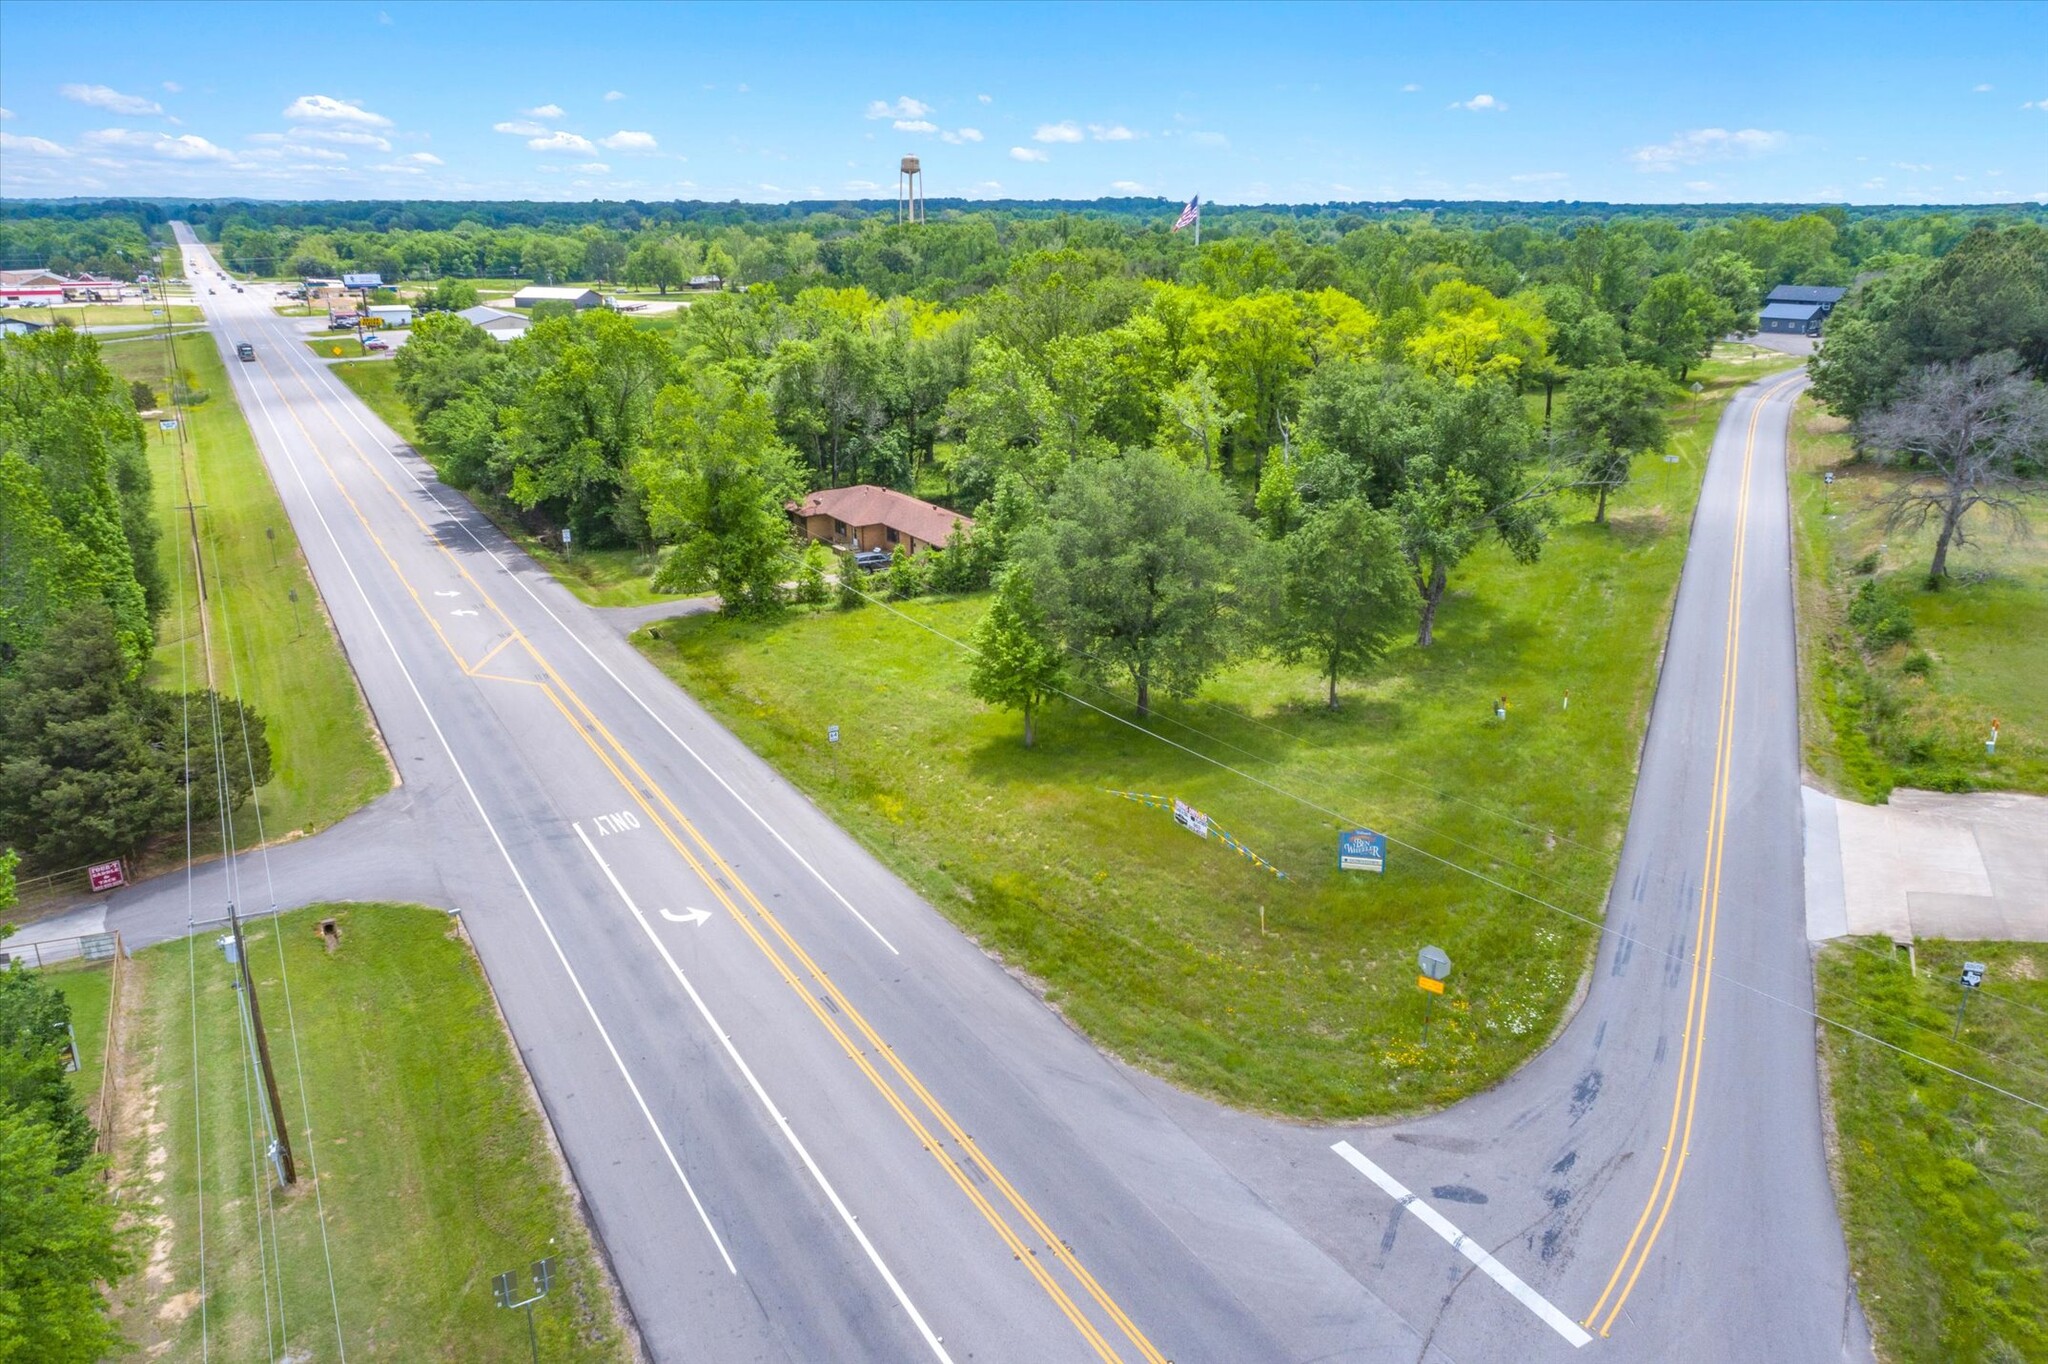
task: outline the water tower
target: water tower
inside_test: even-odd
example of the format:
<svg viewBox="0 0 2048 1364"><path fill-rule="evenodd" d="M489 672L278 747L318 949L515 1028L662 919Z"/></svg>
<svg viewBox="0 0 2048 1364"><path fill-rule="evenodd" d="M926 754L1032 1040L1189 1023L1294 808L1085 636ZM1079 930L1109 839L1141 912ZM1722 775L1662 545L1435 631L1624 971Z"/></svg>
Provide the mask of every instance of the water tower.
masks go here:
<svg viewBox="0 0 2048 1364"><path fill-rule="evenodd" d="M924 186L919 156L907 155L901 158L899 173L899 223L918 223L925 220Z"/></svg>

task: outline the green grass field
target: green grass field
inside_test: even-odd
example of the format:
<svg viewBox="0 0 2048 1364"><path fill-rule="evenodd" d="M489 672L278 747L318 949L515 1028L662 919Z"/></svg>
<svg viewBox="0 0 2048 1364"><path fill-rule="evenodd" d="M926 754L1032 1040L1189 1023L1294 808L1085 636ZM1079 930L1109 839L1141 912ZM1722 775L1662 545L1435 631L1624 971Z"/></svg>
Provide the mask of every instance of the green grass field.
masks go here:
<svg viewBox="0 0 2048 1364"><path fill-rule="evenodd" d="M1886 532L1874 501L1899 475L1856 460L1843 424L1803 398L1794 421L1792 485L1800 582L1803 731L1806 764L1823 783L1842 793L1877 801L1897 785L1946 790L2001 789L2048 792L2048 608L2048 542L2037 537L2008 540L1980 523L1981 541L1950 554L1953 581L1938 592L1924 587L1934 533ZM1911 640L1868 649L1848 620L1853 595L1868 581L1904 604L1914 626ZM1994 717L2001 725L1997 755L1987 758L1983 745ZM2036 498L2035 519L2048 512L2048 499ZM1832 489L1820 476L1835 473Z"/></svg>
<svg viewBox="0 0 2048 1364"><path fill-rule="evenodd" d="M752 625L705 617L665 623L636 637L647 654L978 941L1040 982L1049 1000L1104 1047L1186 1086L1241 1106L1319 1119L1407 1111L1444 1103L1504 1077L1549 1037L1590 958L1592 927L1437 860L1443 858L1592 920L1599 917L1618 851L1662 639L1713 422L1729 394L1774 361L1714 364L1697 424L1679 420L1676 465L1647 460L1601 529L1576 502L1533 569L1487 549L1457 574L1431 650L1401 646L1330 715L1314 676L1259 660L1212 680L1195 704L1163 704L1148 734L1067 702L1048 708L1035 751L1023 750L1016 716L988 710L966 695L966 654L920 626L964 640L985 608L985 599L910 602L899 617L877 606ZM1116 790L1184 798L1289 876L1280 882L1214 841L1202 842ZM1397 836L1385 876L1336 871L1337 832L1357 822ZM1414 954L1431 942L1456 964L1425 1051ZM1119 718L1132 714L1126 695L1080 690ZM1221 759L1244 775L1210 765L1160 739ZM1494 723L1491 702L1505 693L1511 718Z"/></svg>
<svg viewBox="0 0 2048 1364"><path fill-rule="evenodd" d="M246 926L246 939L300 1175L297 1187L268 1196L269 1179L252 1174L250 1074L231 973L211 933L135 954L130 1067L134 1124L120 1141L122 1172L160 1234L148 1271L118 1289L130 1337L170 1359L201 1358L198 1227L204 1210L208 1350L215 1359L289 1359L305 1364L338 1361L335 1300L349 1360L526 1362L525 1316L494 1305L490 1277L552 1254L562 1267L555 1292L535 1309L544 1360L625 1361L631 1356L585 1229L475 958L447 914L409 905L319 906ZM331 914L340 937L331 950L317 927ZM275 1254L266 1285L261 1254Z"/></svg>
<svg viewBox="0 0 2048 1364"><path fill-rule="evenodd" d="M62 323L84 330L107 326L139 324L165 320L154 315L155 311L167 308L165 304L137 303L121 304L68 305L31 308L0 308L0 316L47 324ZM172 303L167 306L170 322L198 323L204 320L202 310L195 305Z"/></svg>
<svg viewBox="0 0 2048 1364"><path fill-rule="evenodd" d="M1898 1364L1989 1364L2048 1359L2048 1126L2040 1112L1940 1070L1947 1065L2040 1101L2048 1090L2048 949L2039 944L1920 941L1917 979L1882 938L1830 944L1816 962L1824 1009L1915 1057L1830 1027L1822 1032L1838 1135L1840 1204L1859 1293L1883 1359ZM1989 966L1983 993L1970 1001L1959 1043L1950 1040L1959 994L1958 969L1966 958Z"/></svg>
<svg viewBox="0 0 2048 1364"><path fill-rule="evenodd" d="M653 592L648 582L658 566L657 556L631 548L577 549L567 556L520 525L514 510L477 494L471 499L500 528L585 603L596 606L636 606L676 599L671 595ZM417 426L395 386L396 369L387 365L336 365L333 372L407 442L418 446Z"/></svg>
<svg viewBox="0 0 2048 1364"><path fill-rule="evenodd" d="M258 791L265 837L274 840L327 827L389 789L393 780L348 664L331 629L291 528L241 413L211 336L195 334L176 340L177 366L208 399L186 410L185 445L177 434L151 430L147 439L163 536L159 546L169 581L185 583L181 609L177 595L158 627L159 645L148 678L157 687L188 686L205 686L186 512L178 510L188 496L202 507L199 521L210 599L216 685L225 692L238 694L265 716L273 749L273 778ZM161 345L110 347L107 362L126 378L144 378L162 395L168 390L168 359ZM250 847L259 839L253 802L236 815L235 843ZM197 833L198 847L219 846L217 830Z"/></svg>
<svg viewBox="0 0 2048 1364"><path fill-rule="evenodd" d="M62 992L71 1010L71 1023L81 1067L70 1077L75 1092L98 1123L97 1108L106 1061L107 1027L111 997L112 963L72 961L42 968L43 977Z"/></svg>

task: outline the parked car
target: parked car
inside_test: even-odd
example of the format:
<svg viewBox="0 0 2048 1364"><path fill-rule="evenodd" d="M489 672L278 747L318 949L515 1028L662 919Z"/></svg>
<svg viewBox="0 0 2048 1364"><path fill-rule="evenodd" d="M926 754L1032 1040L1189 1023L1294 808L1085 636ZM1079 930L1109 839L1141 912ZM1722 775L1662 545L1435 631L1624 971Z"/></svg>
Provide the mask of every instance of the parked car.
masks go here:
<svg viewBox="0 0 2048 1364"><path fill-rule="evenodd" d="M391 349L390 343L379 337L372 336L363 341L362 346L365 351L383 351Z"/></svg>
<svg viewBox="0 0 2048 1364"><path fill-rule="evenodd" d="M861 570L871 573L887 570L891 565L893 556L890 551L879 549L872 549L857 552L854 557L856 566Z"/></svg>

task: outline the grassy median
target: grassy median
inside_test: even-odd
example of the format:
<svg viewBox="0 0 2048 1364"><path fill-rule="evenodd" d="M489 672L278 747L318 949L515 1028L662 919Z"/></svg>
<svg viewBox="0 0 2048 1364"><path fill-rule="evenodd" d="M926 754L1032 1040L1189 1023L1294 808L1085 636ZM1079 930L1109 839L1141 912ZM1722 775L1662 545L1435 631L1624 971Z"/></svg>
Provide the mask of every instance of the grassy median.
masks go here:
<svg viewBox="0 0 2048 1364"><path fill-rule="evenodd" d="M2007 539L1985 524L1971 526L1981 538L1950 554L1952 581L1935 591L1925 585L1934 531L1886 531L1877 500L1900 474L1856 459L1844 424L1805 398L1795 415L1791 455L1799 585L1804 746L1807 767L1836 792L1879 801L1896 785L1942 790L2005 789L2048 793L2048 585L2048 542L2038 538ZM1985 753L1992 720L2000 722L1997 752ZM2035 520L2048 511L2048 498L2035 498Z"/></svg>
<svg viewBox="0 0 2048 1364"><path fill-rule="evenodd" d="M261 1162L261 1090L253 1094L232 972L210 934L145 950L133 958L120 1171L155 1232L146 1270L121 1288L124 1327L142 1349L180 1360L201 1358L201 1214L204 1219L205 1341L213 1358L338 1361L337 1330L349 1360L519 1362L529 1359L524 1316L494 1305L490 1277L552 1254L562 1266L556 1291L536 1309L543 1359L617 1362L630 1358L616 1307L478 965L447 914L414 906L361 904L316 907L247 926L247 942L301 1179L295 1189L273 1193ZM319 932L332 916L338 938Z"/></svg>
<svg viewBox="0 0 2048 1364"><path fill-rule="evenodd" d="M208 589L216 687L253 705L265 717L273 750L273 779L258 791L265 838L274 840L327 827L389 789L393 779L353 676L234 394L212 337L197 333L175 339L175 362L163 344L136 343L107 348L107 363L125 378L145 380L163 401L172 387L172 369L188 393L183 432L162 432L155 418L145 419L160 524L165 528L159 547L168 581L184 584L160 623L150 681L159 687L206 686L186 501L196 502ZM247 847L259 840L255 807L247 804L236 816L235 843ZM195 835L199 849L218 848L218 832L208 828Z"/></svg>
<svg viewBox="0 0 2048 1364"><path fill-rule="evenodd" d="M2048 1359L2048 1122L2037 1109L1959 1078L1943 1066L1985 1079L2039 1102L2048 1100L2048 947L2021 943L1919 942L1917 977L1887 941L1871 939L1831 944L1816 963L1823 1011L1868 1032L1875 1041L1831 1027L1822 1033L1837 1129L1841 1211L1860 1295L1882 1358L1898 1364L1989 1364ZM1950 1040L1960 996L1959 967L1967 959L1989 966L1983 991L1970 1001L1959 1039Z"/></svg>
<svg viewBox="0 0 2048 1364"><path fill-rule="evenodd" d="M1505 1076L1551 1034L1586 966L1619 847L1662 642L1708 442L1726 397L1773 362L1710 366L1696 424L1680 416L1673 464L1646 460L1602 529L1574 505L1534 568L1484 550L1458 572L1431 650L1400 647L1329 714L1314 676L1261 661L1214 679L1194 704L1161 704L1149 734L1066 702L1047 709L1035 751L1022 749L1017 719L971 700L961 648L987 604L981 597L802 615L760 626L706 617L665 623L636 637L650 657L967 932L1042 983L1046 996L1104 1047L1187 1086L1239 1105L1320 1119L1403 1111L1444 1103ZM1213 840L1203 843L1117 790L1184 798L1289 876L1279 881ZM1336 870L1337 832L1355 821L1400 837L1384 876ZM1429 942L1448 951L1455 968L1425 1050L1414 955ZM1127 696L1082 691L1118 717L1132 714ZM1508 722L1493 720L1492 702L1509 697ZM1211 766L1174 743L1231 765Z"/></svg>
<svg viewBox="0 0 2048 1364"><path fill-rule="evenodd" d="M164 304L157 301L127 304L62 305L28 308L12 307L0 309L0 316L48 325L63 324L87 331L106 326L145 324L166 320L156 315L167 308L172 323L197 323L205 321L202 310L194 304Z"/></svg>

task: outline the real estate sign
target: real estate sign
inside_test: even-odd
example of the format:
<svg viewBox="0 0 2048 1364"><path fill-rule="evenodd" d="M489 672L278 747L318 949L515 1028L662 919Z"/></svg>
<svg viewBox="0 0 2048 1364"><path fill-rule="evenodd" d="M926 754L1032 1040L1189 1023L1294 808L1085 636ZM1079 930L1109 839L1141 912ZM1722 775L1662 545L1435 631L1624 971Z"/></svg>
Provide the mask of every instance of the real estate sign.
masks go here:
<svg viewBox="0 0 2048 1364"><path fill-rule="evenodd" d="M1385 836L1367 829L1344 831L1340 836L1339 863L1341 870L1360 870L1383 874L1386 855Z"/></svg>
<svg viewBox="0 0 2048 1364"><path fill-rule="evenodd" d="M89 887L92 892L101 892L126 885L123 863L119 859L92 865L88 869Z"/></svg>

